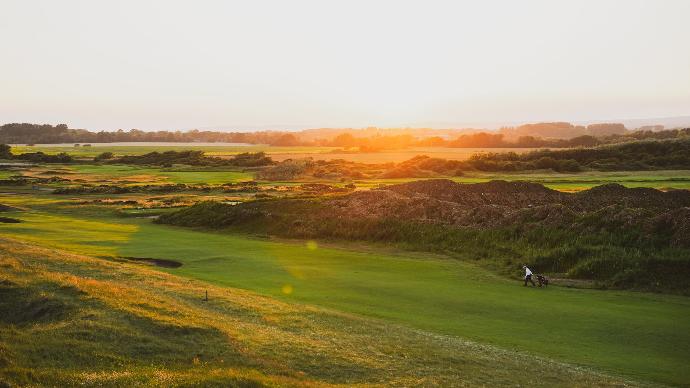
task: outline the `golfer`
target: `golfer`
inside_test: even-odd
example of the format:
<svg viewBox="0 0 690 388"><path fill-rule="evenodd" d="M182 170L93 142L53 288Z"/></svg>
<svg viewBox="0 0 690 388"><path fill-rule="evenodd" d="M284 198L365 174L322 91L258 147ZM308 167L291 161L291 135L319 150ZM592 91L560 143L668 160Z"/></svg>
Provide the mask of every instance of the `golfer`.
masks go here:
<svg viewBox="0 0 690 388"><path fill-rule="evenodd" d="M536 285L532 279L532 271L525 265L523 265L523 269L525 270L524 282L524 286L527 286L528 281L531 282L532 286L536 286Z"/></svg>

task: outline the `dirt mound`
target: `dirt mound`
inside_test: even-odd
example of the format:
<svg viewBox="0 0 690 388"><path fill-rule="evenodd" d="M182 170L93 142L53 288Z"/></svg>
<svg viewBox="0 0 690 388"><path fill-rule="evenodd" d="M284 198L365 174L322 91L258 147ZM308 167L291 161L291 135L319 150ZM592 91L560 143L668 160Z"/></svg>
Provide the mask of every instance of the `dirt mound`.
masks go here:
<svg viewBox="0 0 690 388"><path fill-rule="evenodd" d="M627 188L619 184L612 183L595 187L575 194L576 199L575 204L584 209L600 208L613 203L621 205L630 208L669 209L690 206L690 191L686 190L674 190L666 192L650 188Z"/></svg>
<svg viewBox="0 0 690 388"><path fill-rule="evenodd" d="M575 212L563 204L556 203L530 208L522 209L515 213L514 216L506 220L505 224L538 224L544 226L560 226L573 223L577 216Z"/></svg>
<svg viewBox="0 0 690 388"><path fill-rule="evenodd" d="M461 185L450 180L444 179L432 179L428 180L422 180L406 183L388 186L387 186L382 189L402 194L406 196L417 194L421 194L439 199L451 200L455 197L459 190Z"/></svg>
<svg viewBox="0 0 690 388"><path fill-rule="evenodd" d="M339 217L360 218L388 218L429 222L437 222L462 226L494 226L502 224L513 218L517 210L558 203L568 195L546 188L542 185L524 182L495 181L477 184L460 184L444 179L434 179L389 186L376 190L357 192L326 202L336 209Z"/></svg>
<svg viewBox="0 0 690 388"><path fill-rule="evenodd" d="M388 190L372 190L357 192L329 201L331 208L337 211L340 216L359 218L390 218L413 219L451 219L454 212L454 204L442 202L426 196L418 195L408 196Z"/></svg>
<svg viewBox="0 0 690 388"><path fill-rule="evenodd" d="M324 202L340 217L351 218L389 218L414 221L435 222L453 225L486 227L516 224L524 224L563 227L580 227L589 230L609 230L621 227L639 226L648 228L649 222L654 216L670 210L690 207L690 192L685 190L666 192L644 188L628 188L615 184L604 185L575 194L557 192L537 183L497 181L474 184L461 184L445 179L433 179L393 185L374 190L357 192ZM670 221L678 228L683 229L683 220ZM679 244L685 239L679 237Z"/></svg>
<svg viewBox="0 0 690 388"><path fill-rule="evenodd" d="M511 182L499 180L474 184L461 184L445 179L434 179L389 186L384 189L407 195L419 194L440 200L452 202L468 207L476 207L486 205L497 205L517 208L547 204L565 200L568 194L549 189L539 184L519 181Z"/></svg>
<svg viewBox="0 0 690 388"><path fill-rule="evenodd" d="M690 207L684 207L684 208L673 210L660 215L652 219L649 223L647 229L650 234L658 233L670 235L670 242L672 246L687 248L690 248Z"/></svg>

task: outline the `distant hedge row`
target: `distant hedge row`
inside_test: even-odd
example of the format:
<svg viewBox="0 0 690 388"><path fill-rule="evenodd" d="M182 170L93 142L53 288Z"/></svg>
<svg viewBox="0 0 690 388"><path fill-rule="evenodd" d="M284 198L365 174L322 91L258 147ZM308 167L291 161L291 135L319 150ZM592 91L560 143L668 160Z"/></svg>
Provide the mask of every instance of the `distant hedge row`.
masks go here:
<svg viewBox="0 0 690 388"><path fill-rule="evenodd" d="M17 155L12 154L10 145L0 144L0 159L11 160L19 160L28 161L36 163L68 163L73 161L73 157L68 154L63 152L55 155L51 155L41 152L25 153Z"/></svg>
<svg viewBox="0 0 690 388"><path fill-rule="evenodd" d="M458 167L467 167L484 171L510 171L544 169L552 169L560 172L579 171L585 168L604 171L623 170L685 169L690 169L690 138L680 140L656 141L644 141L594 148L584 148L561 150L540 150L519 154L513 152L503 153L486 153L473 155L468 161Z"/></svg>

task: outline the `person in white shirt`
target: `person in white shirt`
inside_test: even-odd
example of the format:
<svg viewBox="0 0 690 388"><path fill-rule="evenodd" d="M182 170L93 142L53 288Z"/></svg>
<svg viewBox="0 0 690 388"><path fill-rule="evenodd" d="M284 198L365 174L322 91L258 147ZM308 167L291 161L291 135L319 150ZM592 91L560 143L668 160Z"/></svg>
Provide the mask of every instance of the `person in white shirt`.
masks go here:
<svg viewBox="0 0 690 388"><path fill-rule="evenodd" d="M527 286L528 281L531 282L532 286L536 286L536 285L532 279L532 271L525 265L523 265L523 269L525 270L524 282L524 286Z"/></svg>

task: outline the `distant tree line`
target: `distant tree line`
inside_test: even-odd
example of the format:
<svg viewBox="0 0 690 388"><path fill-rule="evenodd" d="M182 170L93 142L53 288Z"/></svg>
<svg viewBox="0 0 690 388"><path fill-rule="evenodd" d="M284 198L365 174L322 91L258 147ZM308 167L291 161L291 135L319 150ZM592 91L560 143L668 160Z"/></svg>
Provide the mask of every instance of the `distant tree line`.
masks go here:
<svg viewBox="0 0 690 388"><path fill-rule="evenodd" d="M12 123L0 126L0 143L11 144L44 144L67 143L100 143L123 142L219 142L265 144L280 146L292 146L300 144L299 140L294 134L286 132L263 131L259 132L226 132L193 130L189 131L143 131L138 129L94 132L83 129L71 129L65 124L52 125L48 124Z"/></svg>
<svg viewBox="0 0 690 388"><path fill-rule="evenodd" d="M419 137L407 133L395 134L378 134L358 137L348 132L340 133L329 138L303 139L298 132L262 131L258 132L178 131L143 131L138 129L94 132L82 129L71 129L65 124L54 125L45 124L13 123L0 126L0 143L13 144L94 143L127 142L221 142L263 144L275 146L324 146L341 147L359 152L372 152L413 147L503 148L560 148L593 147L598 145L622 143L639 140L686 138L690 136L690 129L661 130L657 127L636 131L629 131L621 124L614 123L583 126L574 126L569 123L548 123L528 124L515 128L503 128L498 132L476 132L463 134L455 138L445 138L437 136Z"/></svg>
<svg viewBox="0 0 690 388"><path fill-rule="evenodd" d="M622 143L640 140L658 140L690 138L690 128L682 129L665 130L656 132L650 130L629 132L625 134L612 134L604 136L583 135L567 139L561 138L545 138L526 135L510 140L504 133L496 133L480 132L464 134L454 139L446 139L439 137L432 137L417 139L409 135L390 135L366 137L355 137L348 133L341 134L329 141L319 141L318 145L351 148L358 147L360 151L373 151L389 149L402 149L410 147L439 147L462 148L566 148L593 147L601 145Z"/></svg>
<svg viewBox="0 0 690 388"><path fill-rule="evenodd" d="M616 135L624 135L629 132L626 127L620 123L605 123L591 124L586 126L580 125L576 125L566 122L544 122L538 123L525 124L517 127L502 127L499 132L505 135L509 138L515 139L521 136L532 136L553 139L568 139L587 135L597 137L602 137ZM663 126L653 127L658 130L663 129Z"/></svg>

